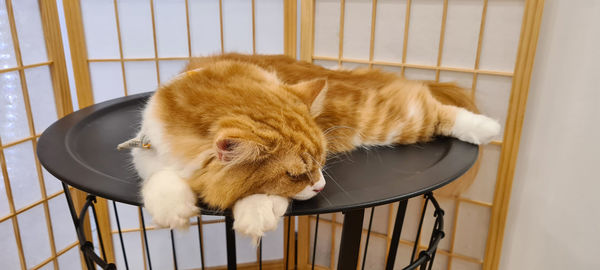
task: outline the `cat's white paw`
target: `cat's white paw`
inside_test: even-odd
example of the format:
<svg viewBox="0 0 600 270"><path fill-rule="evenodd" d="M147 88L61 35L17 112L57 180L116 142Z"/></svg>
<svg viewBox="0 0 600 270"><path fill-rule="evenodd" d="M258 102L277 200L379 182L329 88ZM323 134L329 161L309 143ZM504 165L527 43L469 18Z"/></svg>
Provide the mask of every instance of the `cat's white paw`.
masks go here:
<svg viewBox="0 0 600 270"><path fill-rule="evenodd" d="M257 194L248 196L237 201L233 208L234 223L233 228L237 231L253 238L253 243L257 243L259 238L263 236L265 232L275 230L279 221L280 217L282 217L287 209L289 203L287 198L275 195Z"/></svg>
<svg viewBox="0 0 600 270"><path fill-rule="evenodd" d="M186 182L177 175L177 173L171 170L161 170L152 175L143 185L142 191L144 206L151 216L155 224L162 227L168 227L172 229L186 229L189 225L189 219L194 216L198 215L199 209L196 205L197 197Z"/></svg>
<svg viewBox="0 0 600 270"><path fill-rule="evenodd" d="M499 123L495 120L483 115L473 113L463 109L460 109L457 113L454 125L452 129L452 136L453 136L461 140L476 144L484 144L488 143L499 134L501 127Z"/></svg>

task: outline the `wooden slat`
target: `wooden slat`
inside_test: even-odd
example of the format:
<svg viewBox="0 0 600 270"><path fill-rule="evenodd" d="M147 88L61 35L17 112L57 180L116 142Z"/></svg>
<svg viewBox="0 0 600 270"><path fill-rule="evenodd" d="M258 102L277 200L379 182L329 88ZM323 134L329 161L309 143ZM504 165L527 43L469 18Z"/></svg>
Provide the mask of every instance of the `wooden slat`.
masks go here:
<svg viewBox="0 0 600 270"><path fill-rule="evenodd" d="M418 64L402 63L383 61L377 61L375 60L371 61L364 59L341 58L341 61L344 62L357 63L377 65L388 66L402 67L406 67L420 69L435 70L448 71L468 73L474 73L490 75L502 76L509 77L513 76L513 72L504 71L488 70L474 69L454 67L439 66L435 66ZM312 59L317 60L338 61L338 58L334 57L324 56L312 56Z"/></svg>
<svg viewBox="0 0 600 270"><path fill-rule="evenodd" d="M118 41L119 55L119 60L121 68L122 80L123 82L124 96L127 96L128 94L127 84L127 80L125 72L125 68L123 58L123 54L122 37L120 28L120 19L117 0L113 0L113 5L115 17L116 29Z"/></svg>
<svg viewBox="0 0 600 270"><path fill-rule="evenodd" d="M484 263L484 270L496 270L499 266L507 214L509 206L511 190L519 147L521 133L525 112L530 80L533 66L544 4L544 0L527 0L524 15L515 70L515 77L513 81L504 135L504 146L500 155L500 161L492 211Z"/></svg>
<svg viewBox="0 0 600 270"><path fill-rule="evenodd" d="M338 67L342 68L341 67L342 65L343 51L344 39L344 34L345 14L345 0L341 0L340 5L340 13L339 28L339 32L338 37L339 35L338 46L339 46L338 51L338 60L337 58L338 63Z"/></svg>
<svg viewBox="0 0 600 270"><path fill-rule="evenodd" d="M73 71L78 103L80 109L94 104L89 68L87 61L88 58L85 40L85 36L81 14L81 9L79 0L63 0L63 6L71 56Z"/></svg>
<svg viewBox="0 0 600 270"><path fill-rule="evenodd" d="M284 247L283 245L284 251L284 262L288 260L288 269L294 269L295 251L295 217L284 217L284 233L283 238L284 236ZM289 236L288 235L288 224L289 222L290 229ZM289 253L285 253L289 246ZM289 244L288 244L288 236L289 238ZM284 267L285 269L285 264Z"/></svg>
<svg viewBox="0 0 600 270"><path fill-rule="evenodd" d="M297 0L284 0L284 41L284 54L293 58L297 58L297 4Z"/></svg>
<svg viewBox="0 0 600 270"><path fill-rule="evenodd" d="M405 22L404 29L402 55L402 65L406 64L407 49L409 29L410 19L411 4L411 0L407 0L406 3ZM404 77L405 71L405 66L401 66L401 73Z"/></svg>
<svg viewBox="0 0 600 270"><path fill-rule="evenodd" d="M442 58L444 43L445 37L447 16L448 4L448 0L443 0L443 7L442 18L440 34L438 46L438 53L436 62L436 66L440 68ZM439 69L436 69L435 81L439 81L440 73L440 69L438 68Z"/></svg>
<svg viewBox="0 0 600 270"><path fill-rule="evenodd" d="M312 62L313 58L312 59L314 48L314 35L315 5L314 0L301 0L301 38L300 59L308 62Z"/></svg>
<svg viewBox="0 0 600 270"><path fill-rule="evenodd" d="M474 65L474 69L478 70L481 56L482 45L485 28L486 19L487 13L488 0L484 0L483 3L482 14L480 24L480 28L478 37L478 41L476 53L476 57ZM471 97L474 101L475 100L475 96L477 83L478 74L474 73L473 75L471 91Z"/></svg>
<svg viewBox="0 0 600 270"><path fill-rule="evenodd" d="M157 81L159 85L161 84L160 77L160 71L158 57L157 41L156 28L156 20L154 6L154 2L153 0L149 0L150 6L151 19L152 27L153 40L154 52L154 57L153 59L155 63L156 73L157 77Z"/></svg>
<svg viewBox="0 0 600 270"><path fill-rule="evenodd" d="M310 220L308 216L298 216L298 257L297 262L298 260L298 266L300 270L304 270L308 269L309 260L310 242Z"/></svg>

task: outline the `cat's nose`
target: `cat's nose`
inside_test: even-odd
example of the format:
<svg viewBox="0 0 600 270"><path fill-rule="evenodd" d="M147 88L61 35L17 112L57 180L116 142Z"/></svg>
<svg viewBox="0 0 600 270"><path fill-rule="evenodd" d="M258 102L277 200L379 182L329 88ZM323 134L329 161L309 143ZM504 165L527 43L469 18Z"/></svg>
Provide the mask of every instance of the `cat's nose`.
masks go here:
<svg viewBox="0 0 600 270"><path fill-rule="evenodd" d="M312 190L317 193L322 191L324 188L325 187L320 187L322 188L316 188Z"/></svg>

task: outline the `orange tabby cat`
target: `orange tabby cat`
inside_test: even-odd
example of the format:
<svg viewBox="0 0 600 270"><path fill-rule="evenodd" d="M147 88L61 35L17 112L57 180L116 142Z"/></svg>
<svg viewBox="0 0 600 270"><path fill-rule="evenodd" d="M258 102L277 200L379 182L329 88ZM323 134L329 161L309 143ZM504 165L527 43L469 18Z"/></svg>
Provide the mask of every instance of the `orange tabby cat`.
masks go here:
<svg viewBox="0 0 600 270"><path fill-rule="evenodd" d="M304 200L314 197L326 185L321 170L327 154L346 151L362 146L405 144L428 141L435 135L453 136L462 140L477 144L489 142L500 130L499 124L492 119L440 101L447 103L463 102L465 107L474 108L459 90L449 85L406 80L391 73L375 70L334 71L283 56L254 56L234 54L192 59L184 73L170 82L160 87L144 109L142 127L137 138L151 143L151 149L136 148L132 151L134 163L143 181L142 194L145 206L156 224L173 227L187 226L189 218L197 213L196 201L198 197L209 206L223 209L232 207L235 220L234 229L258 239L266 231L274 229L287 207L289 198Z"/></svg>

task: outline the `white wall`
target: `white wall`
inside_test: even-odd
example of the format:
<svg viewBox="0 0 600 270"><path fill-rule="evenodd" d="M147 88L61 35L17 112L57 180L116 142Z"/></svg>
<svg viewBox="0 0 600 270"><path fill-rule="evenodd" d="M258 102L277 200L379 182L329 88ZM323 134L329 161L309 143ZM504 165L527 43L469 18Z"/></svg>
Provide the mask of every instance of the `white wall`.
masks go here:
<svg viewBox="0 0 600 270"><path fill-rule="evenodd" d="M600 74L600 1L590 0L550 0L546 2L521 142L505 236L500 269L600 269L600 177L598 173L600 148L600 84L598 78Z"/></svg>

